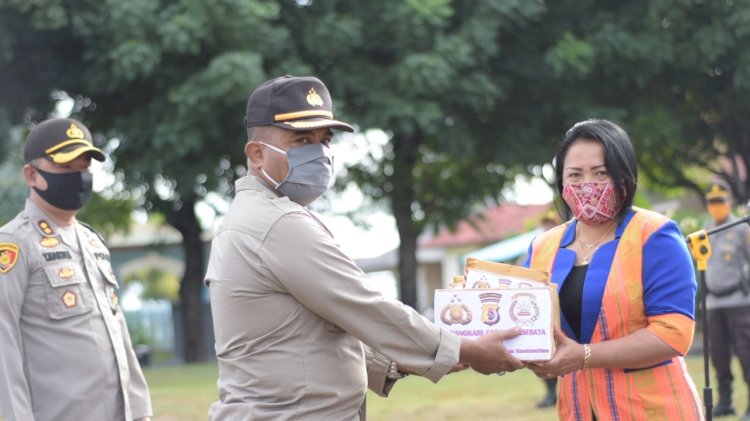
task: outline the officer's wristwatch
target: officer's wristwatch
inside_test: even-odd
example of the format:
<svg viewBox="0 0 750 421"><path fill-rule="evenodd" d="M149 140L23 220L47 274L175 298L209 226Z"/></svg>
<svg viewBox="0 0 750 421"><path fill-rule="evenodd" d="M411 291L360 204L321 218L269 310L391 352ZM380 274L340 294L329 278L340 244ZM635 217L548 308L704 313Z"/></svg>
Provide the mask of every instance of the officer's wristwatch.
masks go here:
<svg viewBox="0 0 750 421"><path fill-rule="evenodd" d="M389 365L388 371L386 375L387 378L395 380L400 379L407 376L409 374L398 371L398 367L396 362L395 361L391 361Z"/></svg>

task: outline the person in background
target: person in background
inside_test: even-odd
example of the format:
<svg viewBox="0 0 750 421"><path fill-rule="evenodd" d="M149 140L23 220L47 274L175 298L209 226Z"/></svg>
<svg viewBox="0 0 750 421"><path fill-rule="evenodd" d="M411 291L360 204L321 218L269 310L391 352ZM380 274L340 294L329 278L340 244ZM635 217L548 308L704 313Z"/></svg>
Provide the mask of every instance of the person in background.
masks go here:
<svg viewBox="0 0 750 421"><path fill-rule="evenodd" d="M708 328L711 361L717 375L719 402L713 409L713 416L735 415L732 397L733 376L731 370L732 351L737 356L741 364L745 384L750 385L750 275L748 271L750 263L750 226L746 224L738 224L728 229L712 234L710 238L712 253L709 259L706 272ZM705 228L710 229L737 220L732 213L733 199L728 187L723 181L715 181L710 183L705 195L707 211L711 219ZM750 407L741 419L750 421Z"/></svg>
<svg viewBox="0 0 750 421"><path fill-rule="evenodd" d="M491 333L475 340L464 339L442 330L399 301L383 296L338 245L328 227L305 207L328 190L332 177L332 129L352 131L351 125L334 119L332 102L327 87L318 78L282 76L262 83L248 98L245 122L248 139L244 146L249 174L236 182L236 196L213 240L205 282L209 286L219 368L219 400L210 407L209 418L213 420L363 420L362 410L367 386L384 397L404 373L418 374L436 382L448 373L469 366L482 373L502 373L524 367L524 363L509 354L502 341L518 334L518 330Z"/></svg>
<svg viewBox="0 0 750 421"><path fill-rule="evenodd" d="M77 220L76 215L91 195L93 176L89 169L92 158L104 162L105 156L93 145L89 129L77 120L62 118L43 121L32 128L25 142L23 175L30 191L24 210L0 229L0 378L0 419L11 421L150 420L152 411L148 388L132 346L125 319L118 303L118 283L112 270L109 251L99 235L90 227Z"/></svg>
<svg viewBox="0 0 750 421"><path fill-rule="evenodd" d="M554 159L557 190L574 219L541 234L531 244L527 266L551 273L551 280L558 285L562 329L556 328L554 333L558 348L551 360L527 365L541 378L559 377L558 413L561 420L703 420L701 402L684 360L693 338L696 285L692 262L684 239L675 222L660 214L632 206L638 180L636 156L628 135L622 128L606 120L586 120L576 124L566 132Z"/></svg>

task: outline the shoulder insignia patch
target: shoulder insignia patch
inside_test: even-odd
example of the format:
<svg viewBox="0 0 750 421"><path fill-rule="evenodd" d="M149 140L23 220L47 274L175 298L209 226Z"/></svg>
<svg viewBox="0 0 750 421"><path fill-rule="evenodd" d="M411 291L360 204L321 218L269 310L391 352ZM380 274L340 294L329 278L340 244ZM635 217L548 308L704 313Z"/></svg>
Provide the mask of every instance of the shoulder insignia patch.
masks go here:
<svg viewBox="0 0 750 421"><path fill-rule="evenodd" d="M17 244L11 243L0 243L0 273L7 273L15 264L19 255L19 249Z"/></svg>
<svg viewBox="0 0 750 421"><path fill-rule="evenodd" d="M46 237L53 237L57 235L49 223L45 220L40 220L36 222L36 227L40 234L41 234Z"/></svg>

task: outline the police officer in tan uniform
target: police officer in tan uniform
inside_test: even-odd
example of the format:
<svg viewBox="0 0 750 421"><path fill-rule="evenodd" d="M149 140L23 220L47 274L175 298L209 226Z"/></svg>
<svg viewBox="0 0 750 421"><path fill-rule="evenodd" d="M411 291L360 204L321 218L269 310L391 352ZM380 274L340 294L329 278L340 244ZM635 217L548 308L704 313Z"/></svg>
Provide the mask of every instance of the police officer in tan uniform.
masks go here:
<svg viewBox="0 0 750 421"><path fill-rule="evenodd" d="M498 332L470 341L441 330L401 302L384 297L337 244L329 229L305 207L328 189L332 176L332 129L353 131L349 124L333 119L331 97L326 87L318 78L284 76L265 82L252 93L248 101L245 120L249 139L244 148L249 167L248 175L236 181L236 196L212 243L206 279L210 293L219 368L219 399L208 411L211 420L362 420L361 410L367 386L384 397L404 372L421 375L435 382L449 372L469 366L485 374L512 371L525 365L506 350L501 341L518 333L513 331Z"/></svg>
<svg viewBox="0 0 750 421"><path fill-rule="evenodd" d="M31 190L24 210L0 230L0 394L0 417L7 421L149 420L152 412L148 388L132 347L125 320L118 304L118 283L111 268L109 252L99 236L90 228L77 221L75 215L92 193L91 157L102 162L106 157L93 145L89 130L77 120L64 118L44 121L30 130L24 149L24 177Z"/></svg>
<svg viewBox="0 0 750 421"><path fill-rule="evenodd" d="M732 353L736 355L741 364L746 396L750 396L750 269L750 227L746 224L740 224L714 234L710 237L712 253L709 259L706 274L708 325L711 361L715 369L718 382L719 402L713 409L713 415L717 417L736 414L732 399L732 387L734 378L731 368ZM712 219L706 228L710 229L737 220L732 213L732 196L727 185L720 181L713 181L709 186L706 192L707 211ZM750 421L750 407L741 419Z"/></svg>

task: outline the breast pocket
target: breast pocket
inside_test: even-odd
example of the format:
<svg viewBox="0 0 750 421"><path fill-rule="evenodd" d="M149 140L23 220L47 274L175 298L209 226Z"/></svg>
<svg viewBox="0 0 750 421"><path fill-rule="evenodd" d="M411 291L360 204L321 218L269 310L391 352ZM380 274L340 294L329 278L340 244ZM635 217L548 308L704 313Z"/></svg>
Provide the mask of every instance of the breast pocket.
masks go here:
<svg viewBox="0 0 750 421"><path fill-rule="evenodd" d="M79 265L74 262L66 262L61 264L49 265L44 268L46 276L48 282L46 286L47 309L50 318L58 320L89 313L92 309L92 298L90 292L87 287L84 274Z"/></svg>

